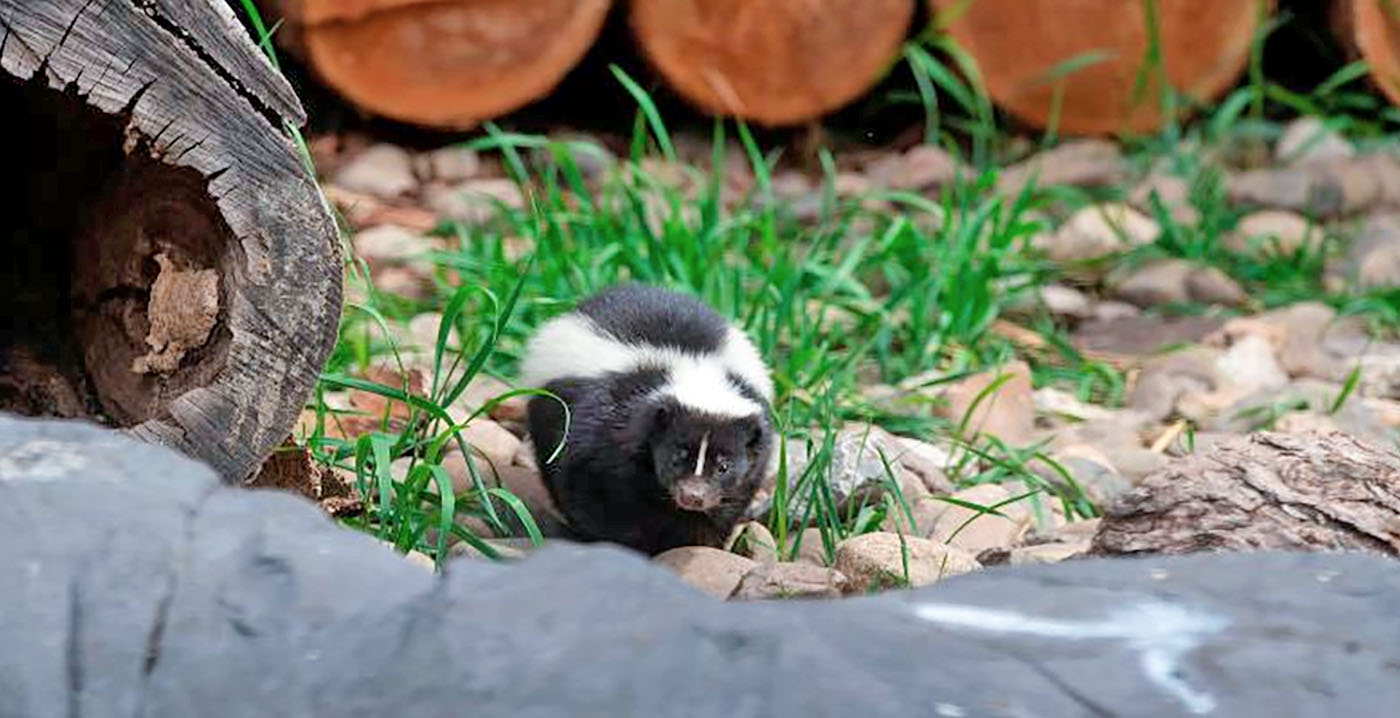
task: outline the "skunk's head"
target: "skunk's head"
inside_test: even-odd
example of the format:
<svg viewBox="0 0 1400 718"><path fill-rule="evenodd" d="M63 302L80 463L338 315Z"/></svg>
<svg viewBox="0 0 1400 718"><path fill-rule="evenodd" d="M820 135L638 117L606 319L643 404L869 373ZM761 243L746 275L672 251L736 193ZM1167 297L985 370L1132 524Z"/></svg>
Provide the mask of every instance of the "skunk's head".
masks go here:
<svg viewBox="0 0 1400 718"><path fill-rule="evenodd" d="M734 502L748 502L762 477L762 471L771 439L766 416L762 413L737 417L712 415L697 411L672 400L657 402L651 415L652 425L648 443L657 481L670 495L678 508L689 511L708 512Z"/></svg>

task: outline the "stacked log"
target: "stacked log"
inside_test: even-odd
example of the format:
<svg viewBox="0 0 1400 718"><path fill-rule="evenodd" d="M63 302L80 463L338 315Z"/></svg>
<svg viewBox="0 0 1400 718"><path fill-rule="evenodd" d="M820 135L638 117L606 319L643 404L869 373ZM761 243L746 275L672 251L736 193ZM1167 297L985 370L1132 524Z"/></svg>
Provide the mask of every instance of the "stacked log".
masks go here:
<svg viewBox="0 0 1400 718"><path fill-rule="evenodd" d="M711 114L735 116L766 126L790 125L817 118L864 95L898 56L915 9L913 0L631 0L630 20L640 48L673 90Z"/></svg>
<svg viewBox="0 0 1400 718"><path fill-rule="evenodd" d="M1113 0L929 0L935 16L946 19L946 32L975 59L989 95L998 106L1029 125L1043 129L1055 122L1062 133L1091 135L1158 130L1168 119L1161 110L1157 68L1146 64L1151 34L1146 10L1155 6L1157 34L1167 80L1171 87L1200 102L1216 99L1235 84L1246 67L1252 42L1273 0L1158 0L1154 3ZM1147 83L1139 87L1139 77L1146 77Z"/></svg>
<svg viewBox="0 0 1400 718"><path fill-rule="evenodd" d="M372 114L422 126L446 129L464 129L514 110L549 94L566 74L582 59L600 34L612 0L316 0L262 0L268 14L285 21L277 36L282 46L301 58L324 84L355 105Z"/></svg>
<svg viewBox="0 0 1400 718"><path fill-rule="evenodd" d="M12 262L1 274L0 412L91 419L182 451L207 463L231 482L247 478L288 434L335 341L341 310L342 267L335 224L284 127L303 122L303 111L291 89L260 54L223 0L156 0L94 4L88 0L0 0L0 94L14 137L0 194L0 249ZM62 447L48 447L60 461L67 456Z"/></svg>

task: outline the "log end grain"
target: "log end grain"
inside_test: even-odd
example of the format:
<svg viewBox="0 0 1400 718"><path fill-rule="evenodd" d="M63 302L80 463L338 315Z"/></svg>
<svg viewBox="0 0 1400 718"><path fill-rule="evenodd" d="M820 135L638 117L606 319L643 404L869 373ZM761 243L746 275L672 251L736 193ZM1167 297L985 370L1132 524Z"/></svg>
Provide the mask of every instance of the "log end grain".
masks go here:
<svg viewBox="0 0 1400 718"><path fill-rule="evenodd" d="M633 0L629 20L646 57L676 92L708 113L735 116L767 126L791 125L814 119L855 100L871 88L898 55L915 9L913 0Z"/></svg>

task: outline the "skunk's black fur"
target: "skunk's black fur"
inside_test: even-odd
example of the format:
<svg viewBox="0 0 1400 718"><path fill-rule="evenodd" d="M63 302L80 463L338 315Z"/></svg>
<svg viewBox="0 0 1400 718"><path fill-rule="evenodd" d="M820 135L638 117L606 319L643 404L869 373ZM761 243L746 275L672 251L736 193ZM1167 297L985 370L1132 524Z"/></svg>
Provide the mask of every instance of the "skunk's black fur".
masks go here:
<svg viewBox="0 0 1400 718"><path fill-rule="evenodd" d="M622 285L605 291L542 327L528 346L521 380L557 395L569 409L550 397L533 397L528 406L529 429L547 489L577 539L615 542L652 555L680 545L720 545L739 521L768 470L774 439L768 416L772 387L766 370L749 340L701 301L684 294L640 285ZM705 510L682 509L681 486L706 495Z"/></svg>

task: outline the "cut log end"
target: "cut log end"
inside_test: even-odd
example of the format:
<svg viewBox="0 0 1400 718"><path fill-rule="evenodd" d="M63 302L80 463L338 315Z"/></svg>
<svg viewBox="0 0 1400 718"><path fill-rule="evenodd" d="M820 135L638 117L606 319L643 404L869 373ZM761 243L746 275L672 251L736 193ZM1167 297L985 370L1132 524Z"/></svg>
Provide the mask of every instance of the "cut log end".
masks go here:
<svg viewBox="0 0 1400 718"><path fill-rule="evenodd" d="M646 56L676 92L708 113L735 116L767 126L793 125L816 118L855 100L870 89L894 60L907 33L915 8L914 0L632 0L631 26Z"/></svg>
<svg viewBox="0 0 1400 718"><path fill-rule="evenodd" d="M12 259L0 280L0 291L9 298L7 330L0 338L0 410L31 415L92 418L120 428L169 415L169 401L194 387L208 384L226 363L231 334L227 322L228 288L233 282L236 243L208 191L206 181L196 171L153 161L144 139L124 135L123 119L95 110L71 94L0 76L0 105L19 109L16 168L8 175L17 184L3 194L10 206L0 227L0 248Z"/></svg>
<svg viewBox="0 0 1400 718"><path fill-rule="evenodd" d="M412 0L369 0L347 3L337 0L279 0L288 15L298 20L297 32L288 36L321 80L365 111L404 122L446 129L464 129L516 109L545 96L582 59L602 31L612 0L451 0L420 2Z"/></svg>
<svg viewBox="0 0 1400 718"><path fill-rule="evenodd" d="M1334 30L1340 33L1352 32L1350 47L1358 51L1368 64L1373 82L1393 105L1400 105L1400 7L1389 0L1333 0L1336 8L1343 8L1341 21L1334 20Z"/></svg>
<svg viewBox="0 0 1400 718"><path fill-rule="evenodd" d="M1045 128L1055 124L1062 133L1091 135L1151 131L1159 128L1169 119L1162 114L1156 68L1146 66L1149 32L1144 3L1097 0L930 0L933 14L954 12L946 31L976 60L989 95L997 105L1031 126ZM1200 101L1214 100L1231 87L1243 72L1260 19L1257 2L1222 2L1218 0L1176 0L1156 3L1160 45L1168 80L1172 88ZM1148 82L1139 87L1140 74Z"/></svg>

